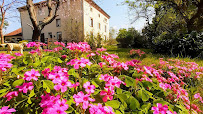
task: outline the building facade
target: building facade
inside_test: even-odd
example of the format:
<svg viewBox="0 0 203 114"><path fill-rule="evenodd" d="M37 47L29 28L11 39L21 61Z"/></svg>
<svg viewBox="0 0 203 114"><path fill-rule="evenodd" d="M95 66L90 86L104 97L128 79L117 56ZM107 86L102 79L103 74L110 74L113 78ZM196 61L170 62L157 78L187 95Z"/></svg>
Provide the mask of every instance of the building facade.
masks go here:
<svg viewBox="0 0 203 114"><path fill-rule="evenodd" d="M105 41L109 38L109 22L110 16L103 10L92 0L68 0L65 2L61 3L61 5L58 11L58 15L56 19L51 23L45 26L46 27L42 30L41 37L41 41L46 41L47 38L53 38L60 41L65 41L69 42L73 41L77 42L80 41L84 41L86 37L90 35L94 35L96 37L98 32ZM20 13L21 22L23 39L26 40L31 41L32 39L32 24L30 20L28 12L25 7L20 7L18 9ZM36 16L39 23L48 15L48 10L46 6L46 2L40 2L35 4L36 10Z"/></svg>
<svg viewBox="0 0 203 114"><path fill-rule="evenodd" d="M22 29L20 28L16 30L9 33L5 35L4 36L4 41L7 43L13 43L17 42L22 41Z"/></svg>

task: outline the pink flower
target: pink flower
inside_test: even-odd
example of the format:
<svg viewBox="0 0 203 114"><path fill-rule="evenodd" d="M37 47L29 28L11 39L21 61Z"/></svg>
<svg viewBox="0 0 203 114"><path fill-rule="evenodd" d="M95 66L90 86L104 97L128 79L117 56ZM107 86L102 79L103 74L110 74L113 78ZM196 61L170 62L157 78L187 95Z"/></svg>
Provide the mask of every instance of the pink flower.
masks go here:
<svg viewBox="0 0 203 114"><path fill-rule="evenodd" d="M165 90L163 91L166 91L166 89L171 89L171 88L170 84L166 84L165 82L165 84L161 83L159 83L159 87L160 87Z"/></svg>
<svg viewBox="0 0 203 114"><path fill-rule="evenodd" d="M92 56L90 57L97 55L93 53L90 54L86 56L88 57Z"/></svg>
<svg viewBox="0 0 203 114"><path fill-rule="evenodd" d="M25 75L24 80L31 81L32 79L36 81L38 80L38 76L40 76L39 71L35 71L35 69L31 69L31 71L29 71L25 72L24 77Z"/></svg>
<svg viewBox="0 0 203 114"><path fill-rule="evenodd" d="M77 83L71 85L70 88L75 88L81 84L79 82L75 82Z"/></svg>
<svg viewBox="0 0 203 114"><path fill-rule="evenodd" d="M113 78L114 77L107 75L109 74L103 74L105 75L101 74L101 77L98 79L102 80L106 81L106 82Z"/></svg>
<svg viewBox="0 0 203 114"><path fill-rule="evenodd" d="M56 52L62 50L64 49L61 47L57 47L52 50Z"/></svg>
<svg viewBox="0 0 203 114"><path fill-rule="evenodd" d="M144 77L140 79L143 80L151 82L153 81L145 75L143 73L142 77L143 76Z"/></svg>
<svg viewBox="0 0 203 114"><path fill-rule="evenodd" d="M84 83L83 87L84 87L86 92L89 94L94 93L95 86L94 85L90 85L90 82L85 82L87 83Z"/></svg>
<svg viewBox="0 0 203 114"><path fill-rule="evenodd" d="M108 106L104 106L104 108L99 102L98 105L94 105L90 104L90 106L89 110L90 114L115 114L113 111L112 107Z"/></svg>
<svg viewBox="0 0 203 114"><path fill-rule="evenodd" d="M60 46L65 47L65 44L63 42L59 42L57 41L53 43L56 45L62 45Z"/></svg>
<svg viewBox="0 0 203 114"><path fill-rule="evenodd" d="M52 52L54 50L44 49L45 52Z"/></svg>
<svg viewBox="0 0 203 114"><path fill-rule="evenodd" d="M151 72L150 67L145 66L143 67L145 70L145 72L151 76L153 76L153 74Z"/></svg>
<svg viewBox="0 0 203 114"><path fill-rule="evenodd" d="M66 105L67 100L63 99L61 99L60 95L58 95L55 97L56 96L51 96L48 94L44 95L46 96L42 95L41 97L42 99L40 103L40 107L44 109L43 110L42 114L66 114L66 112L65 112L68 108L69 107L67 103Z"/></svg>
<svg viewBox="0 0 203 114"><path fill-rule="evenodd" d="M64 59L68 58L67 57L67 55L62 55L61 57Z"/></svg>
<svg viewBox="0 0 203 114"><path fill-rule="evenodd" d="M12 91L14 92L9 92L3 97L5 98L6 96L8 102L9 101L14 97L17 97L18 96L18 92L16 91Z"/></svg>
<svg viewBox="0 0 203 114"><path fill-rule="evenodd" d="M87 109L89 105L89 101L92 102L94 102L96 100L88 97L91 96L89 94L83 95L85 94L81 91L76 95L75 93L73 96L75 103L76 101L76 106L77 106L82 103L82 107L83 109Z"/></svg>
<svg viewBox="0 0 203 114"><path fill-rule="evenodd" d="M154 107L154 106L150 109L154 111L153 114L174 114L178 114L174 111L173 113L172 112L168 110L168 106L166 105L162 106L162 104L161 103L157 103L157 107Z"/></svg>
<svg viewBox="0 0 203 114"><path fill-rule="evenodd" d="M18 53L13 53L17 56L22 56L24 54Z"/></svg>
<svg viewBox="0 0 203 114"><path fill-rule="evenodd" d="M114 88L110 87L109 88L105 87L105 91L103 90L99 93L101 94L99 95L104 96L102 100L104 101L102 102L107 102L108 100L112 100L113 98L113 96L115 92L114 93Z"/></svg>
<svg viewBox="0 0 203 114"><path fill-rule="evenodd" d="M103 48L97 48L97 51L102 51L100 52L105 51L108 49L106 49L102 47Z"/></svg>
<svg viewBox="0 0 203 114"><path fill-rule="evenodd" d="M80 67L83 68L87 66L88 64L90 66L92 63L88 60L90 59L86 59L82 58L80 60L76 59L72 59L69 63L68 61L67 65L71 64L70 65L74 66L75 69L79 69Z"/></svg>
<svg viewBox="0 0 203 114"><path fill-rule="evenodd" d="M97 63L99 64L101 68L105 65L107 64L104 62L99 62L101 63Z"/></svg>
<svg viewBox="0 0 203 114"><path fill-rule="evenodd" d="M202 96L201 98L200 93L196 93L194 96L195 99L199 99L203 104Z"/></svg>
<svg viewBox="0 0 203 114"><path fill-rule="evenodd" d="M62 94L63 93L67 91L67 87L70 87L72 85L71 82L70 82L65 79L66 80L61 80L57 83L58 84L54 86L54 89L58 91L61 89Z"/></svg>
<svg viewBox="0 0 203 114"><path fill-rule="evenodd" d="M48 76L50 72L50 68L44 68L46 69L42 71L42 73L44 76L44 77Z"/></svg>
<svg viewBox="0 0 203 114"><path fill-rule="evenodd" d="M16 112L16 110L14 108L8 109L10 107L7 106L5 106L0 109L0 114L12 114L12 112Z"/></svg>
<svg viewBox="0 0 203 114"><path fill-rule="evenodd" d="M89 46L87 42L80 42L78 43L68 43L66 48L71 49L69 50L75 51L88 52L91 50L90 45Z"/></svg>
<svg viewBox="0 0 203 114"><path fill-rule="evenodd" d="M19 92L22 92L23 90L23 93L27 93L29 91L27 90L32 90L34 87L32 82L28 82L30 83L23 83L23 85L21 86L16 86L16 88L19 88Z"/></svg>
<svg viewBox="0 0 203 114"><path fill-rule="evenodd" d="M111 80L107 81L108 82L104 85L107 87L113 87L114 88L115 87L120 88L121 83L125 85L126 85L126 84L115 76L115 77L109 79Z"/></svg>
<svg viewBox="0 0 203 114"><path fill-rule="evenodd" d="M157 107L152 107L151 111L152 109L154 111L153 114L161 114L159 113L163 114L167 114L166 113L168 109L168 107L169 106L165 105L163 107L161 103L157 103Z"/></svg>

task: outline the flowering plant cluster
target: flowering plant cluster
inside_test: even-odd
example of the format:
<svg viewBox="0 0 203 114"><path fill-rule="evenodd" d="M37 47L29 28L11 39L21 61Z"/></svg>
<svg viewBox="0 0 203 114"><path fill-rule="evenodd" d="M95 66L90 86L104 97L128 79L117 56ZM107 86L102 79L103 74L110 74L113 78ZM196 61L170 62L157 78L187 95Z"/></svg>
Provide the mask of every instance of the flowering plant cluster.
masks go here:
<svg viewBox="0 0 203 114"><path fill-rule="evenodd" d="M43 50L39 47L45 44L34 42L30 42L27 46L36 48L36 50L32 50L30 53L16 58L5 54L0 54L0 67L2 72L8 71L8 78L4 78L5 81L0 85L0 113L7 113L9 114L13 112L21 114L31 113L54 114L79 113L80 114L122 114L126 113L141 114L177 114L175 113L185 114L202 113L202 111L198 104L203 104L203 100L200 93L198 92L197 87L203 74L203 67L193 62L188 62L177 60L165 60L161 58L159 64L153 64L149 66L144 65L138 60L134 60L123 62L117 61L120 59L117 55L107 53L105 48L99 48L96 50L91 50L90 46L85 42L73 43L68 43L66 47L63 42L55 42L55 48ZM140 50L139 53L143 53Z"/></svg>
<svg viewBox="0 0 203 114"><path fill-rule="evenodd" d="M146 52L139 50L141 49L134 50L136 49L132 49L131 51L130 49L130 56L132 57L139 56L140 57L144 55L145 53Z"/></svg>

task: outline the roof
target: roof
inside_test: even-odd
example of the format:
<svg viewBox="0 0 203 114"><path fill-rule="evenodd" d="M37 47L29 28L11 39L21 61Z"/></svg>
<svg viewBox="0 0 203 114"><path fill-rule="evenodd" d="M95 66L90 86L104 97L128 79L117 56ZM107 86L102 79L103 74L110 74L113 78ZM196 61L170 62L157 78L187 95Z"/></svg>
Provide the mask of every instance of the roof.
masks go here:
<svg viewBox="0 0 203 114"><path fill-rule="evenodd" d="M16 30L9 33L3 36L22 36L22 28L20 28Z"/></svg>
<svg viewBox="0 0 203 114"><path fill-rule="evenodd" d="M86 1L99 11L109 19L110 17L105 11L92 0L84 0Z"/></svg>
<svg viewBox="0 0 203 114"><path fill-rule="evenodd" d="M86 1L99 11L109 19L110 17L105 11L92 0L84 0ZM38 6L42 4L43 4L44 6L47 1L42 1L37 3L33 4L36 6ZM17 8L19 11L26 10L26 6L21 7Z"/></svg>

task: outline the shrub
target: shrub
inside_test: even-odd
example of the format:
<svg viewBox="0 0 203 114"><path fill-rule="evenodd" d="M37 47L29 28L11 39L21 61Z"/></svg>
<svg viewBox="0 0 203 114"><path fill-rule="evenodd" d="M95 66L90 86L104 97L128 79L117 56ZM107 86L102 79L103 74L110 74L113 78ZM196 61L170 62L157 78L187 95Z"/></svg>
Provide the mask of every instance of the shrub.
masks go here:
<svg viewBox="0 0 203 114"><path fill-rule="evenodd" d="M203 50L203 43L202 38L203 40L203 35L198 33L194 31L189 34L182 35L174 34L168 34L162 35L154 39L154 48L155 52L159 53L163 53L168 54L173 56L190 57L194 58L196 57L203 58L202 54Z"/></svg>
<svg viewBox="0 0 203 114"><path fill-rule="evenodd" d="M1 76L3 76L3 81L1 81L0 92L0 111L8 112L8 110L17 114L38 113L48 114L53 113L82 113L99 114L103 113L107 114L122 113L137 113L141 114L148 113L176 113L186 114L200 112L202 112L196 104L196 102L203 103L202 97L197 92L197 86L203 73L203 67L199 66L193 62L186 62L178 60L171 60L165 61L161 58L159 64L154 64L150 66L140 65L141 61L135 60L123 62L118 61L119 57L114 54L110 54L106 53L104 48L98 48L96 52L92 52L90 46L86 42L72 43L68 43L66 49L63 43L56 42L57 47L52 50L44 50L39 47L44 43L29 42L28 47L32 47L36 48L26 55L18 56L14 57L9 55L3 54L0 55Z"/></svg>
<svg viewBox="0 0 203 114"><path fill-rule="evenodd" d="M131 51L130 49L130 57L134 58L135 57L141 57L142 56L143 57L145 53L146 52L139 50L141 49L134 50L136 49L132 49Z"/></svg>

